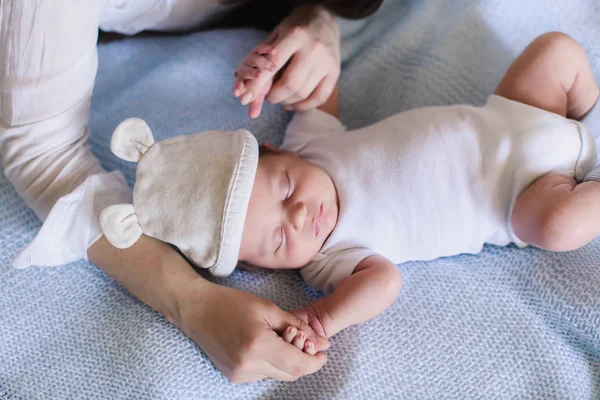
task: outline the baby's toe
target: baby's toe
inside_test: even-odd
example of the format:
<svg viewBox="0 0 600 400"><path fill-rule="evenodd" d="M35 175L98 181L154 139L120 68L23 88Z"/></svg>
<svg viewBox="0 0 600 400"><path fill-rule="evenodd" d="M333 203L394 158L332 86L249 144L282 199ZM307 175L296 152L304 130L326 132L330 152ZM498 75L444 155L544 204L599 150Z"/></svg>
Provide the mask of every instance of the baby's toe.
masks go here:
<svg viewBox="0 0 600 400"><path fill-rule="evenodd" d="M288 343L292 343L293 340L296 336L297 332L297 328L293 326L288 326L290 327L287 327L282 336L283 340L287 342Z"/></svg>

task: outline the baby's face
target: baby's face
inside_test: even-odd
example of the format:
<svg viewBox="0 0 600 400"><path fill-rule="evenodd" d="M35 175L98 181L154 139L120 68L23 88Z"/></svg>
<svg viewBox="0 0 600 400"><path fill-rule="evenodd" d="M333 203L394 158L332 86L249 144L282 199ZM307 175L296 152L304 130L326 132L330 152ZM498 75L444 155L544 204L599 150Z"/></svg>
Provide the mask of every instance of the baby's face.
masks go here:
<svg viewBox="0 0 600 400"><path fill-rule="evenodd" d="M293 153L270 153L262 156L259 160L244 227L239 259L253 265L269 268L298 268L307 264L318 252L336 225L338 217L338 205L337 194L333 182L327 173L315 164L301 159Z"/></svg>

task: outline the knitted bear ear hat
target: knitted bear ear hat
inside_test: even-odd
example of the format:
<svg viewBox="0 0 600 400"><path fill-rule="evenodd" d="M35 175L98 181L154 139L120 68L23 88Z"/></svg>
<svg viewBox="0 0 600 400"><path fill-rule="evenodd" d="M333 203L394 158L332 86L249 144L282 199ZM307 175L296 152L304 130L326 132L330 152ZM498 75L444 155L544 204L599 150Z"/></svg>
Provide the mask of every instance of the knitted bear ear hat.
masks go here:
<svg viewBox="0 0 600 400"><path fill-rule="evenodd" d="M110 145L113 153L124 160L138 162L135 185L133 191L133 204L119 204L108 207L100 213L100 225L108 241L117 248L129 248L144 234L175 245L197 266L208 269L215 276L228 276L237 265L244 223L258 163L258 143L250 132L243 130L225 132L213 131L179 136L156 143L149 127L142 119L132 118L121 123L113 134Z"/></svg>

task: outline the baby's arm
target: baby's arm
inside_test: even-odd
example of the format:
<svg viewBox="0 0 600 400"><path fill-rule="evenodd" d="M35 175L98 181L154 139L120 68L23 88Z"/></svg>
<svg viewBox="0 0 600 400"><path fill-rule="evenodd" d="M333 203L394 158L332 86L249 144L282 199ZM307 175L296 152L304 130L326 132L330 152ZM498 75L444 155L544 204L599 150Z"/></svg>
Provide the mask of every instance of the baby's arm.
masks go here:
<svg viewBox="0 0 600 400"><path fill-rule="evenodd" d="M401 289L401 277L397 268L392 262L381 256L371 256L359 263L351 276L342 281L332 294L318 300L303 309L297 310L292 313L309 324L314 330L324 336L329 337L350 326L373 318L381 313L393 303ZM299 333L293 338L293 342L297 347L307 349L303 340L298 340ZM287 337L284 333L284 339L291 337L290 332L287 332Z"/></svg>

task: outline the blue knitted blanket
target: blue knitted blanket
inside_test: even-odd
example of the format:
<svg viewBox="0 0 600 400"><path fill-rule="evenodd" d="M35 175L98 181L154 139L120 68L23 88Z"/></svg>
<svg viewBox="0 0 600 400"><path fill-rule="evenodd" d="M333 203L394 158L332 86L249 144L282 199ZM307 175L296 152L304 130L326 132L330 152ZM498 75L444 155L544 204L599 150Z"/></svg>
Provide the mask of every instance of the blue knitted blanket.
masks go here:
<svg viewBox="0 0 600 400"><path fill-rule="evenodd" d="M327 365L319 373L289 384L270 380L244 385L230 385L194 343L93 265L83 262L52 268L10 269L10 261L35 235L41 225L4 177L0 177L0 399L421 399L600 399L600 239L575 252L555 254L532 248L486 247L482 253L400 265L405 285L395 304L379 318L343 331L334 338ZM350 127L362 126L411 107L467 102L481 104L498 83L509 64L534 37L549 30L561 30L574 36L587 50L596 75L600 79L600 4L595 0L486 0L387 1L376 15L363 22L343 22L343 71L341 79L341 121ZM99 48L100 64L92 107L91 146L107 169L122 169L132 184L135 166L116 159L107 148L110 135L120 120L134 116L146 119L158 140L177 134L213 129L248 128L261 139L279 144L290 115L275 106L267 106L262 118L252 122L231 93L234 69L243 55L266 35L255 30L221 30L178 37L142 37L102 44ZM219 282L265 297L288 309L303 306L319 295L305 286L296 272L238 272Z"/></svg>

